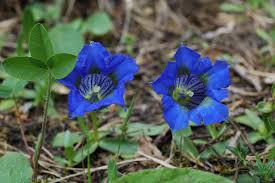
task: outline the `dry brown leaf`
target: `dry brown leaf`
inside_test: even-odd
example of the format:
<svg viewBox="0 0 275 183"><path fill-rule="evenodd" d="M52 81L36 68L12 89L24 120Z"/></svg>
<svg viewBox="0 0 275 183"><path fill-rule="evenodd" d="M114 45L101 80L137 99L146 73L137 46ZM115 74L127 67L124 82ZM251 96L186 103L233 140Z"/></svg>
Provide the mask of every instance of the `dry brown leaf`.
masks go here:
<svg viewBox="0 0 275 183"><path fill-rule="evenodd" d="M161 152L155 145L151 143L149 138L143 137L142 136L139 140L140 145L139 147L139 151L144 152L144 153L154 157L156 157L160 159L164 159L164 157L163 157Z"/></svg>

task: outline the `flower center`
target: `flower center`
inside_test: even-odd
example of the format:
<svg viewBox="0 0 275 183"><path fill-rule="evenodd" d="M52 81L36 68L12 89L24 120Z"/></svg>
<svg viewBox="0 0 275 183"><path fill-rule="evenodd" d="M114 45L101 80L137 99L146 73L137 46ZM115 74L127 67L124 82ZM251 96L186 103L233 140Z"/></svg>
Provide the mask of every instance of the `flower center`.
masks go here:
<svg viewBox="0 0 275 183"><path fill-rule="evenodd" d="M115 87L112 80L109 77L102 74L89 74L82 79L79 86L79 91L82 96L87 100L93 103L98 101L106 97L111 94Z"/></svg>
<svg viewBox="0 0 275 183"><path fill-rule="evenodd" d="M184 106L188 108L188 109L192 109L196 107L202 102L206 95L205 94L206 88L203 82L199 77L192 75L183 75L181 76L176 78L174 82L174 88L172 94L173 99L179 103L179 104Z"/></svg>

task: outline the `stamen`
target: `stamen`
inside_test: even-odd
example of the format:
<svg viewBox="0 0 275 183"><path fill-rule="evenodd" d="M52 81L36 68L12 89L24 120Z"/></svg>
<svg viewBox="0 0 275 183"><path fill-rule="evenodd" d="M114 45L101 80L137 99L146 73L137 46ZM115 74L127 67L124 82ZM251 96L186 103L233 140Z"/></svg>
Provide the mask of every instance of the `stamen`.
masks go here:
<svg viewBox="0 0 275 183"><path fill-rule="evenodd" d="M188 108L189 109L195 108L196 107L202 102L206 95L205 94L206 87L200 79L199 77L192 75L184 75L175 79L174 84L174 89L172 95L173 99L179 103L180 104Z"/></svg>
<svg viewBox="0 0 275 183"><path fill-rule="evenodd" d="M102 74L89 74L81 80L79 87L79 91L82 96L87 100L88 100L93 103L98 101L106 97L111 94L115 87L112 81L109 77Z"/></svg>

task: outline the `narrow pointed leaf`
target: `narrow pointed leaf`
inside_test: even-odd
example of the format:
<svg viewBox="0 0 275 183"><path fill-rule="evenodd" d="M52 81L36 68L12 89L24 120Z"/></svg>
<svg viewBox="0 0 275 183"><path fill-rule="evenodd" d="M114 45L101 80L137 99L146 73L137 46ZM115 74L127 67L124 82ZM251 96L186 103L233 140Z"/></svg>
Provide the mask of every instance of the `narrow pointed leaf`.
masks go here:
<svg viewBox="0 0 275 183"><path fill-rule="evenodd" d="M108 161L108 183L113 183L118 177L118 175L116 161L112 159Z"/></svg>

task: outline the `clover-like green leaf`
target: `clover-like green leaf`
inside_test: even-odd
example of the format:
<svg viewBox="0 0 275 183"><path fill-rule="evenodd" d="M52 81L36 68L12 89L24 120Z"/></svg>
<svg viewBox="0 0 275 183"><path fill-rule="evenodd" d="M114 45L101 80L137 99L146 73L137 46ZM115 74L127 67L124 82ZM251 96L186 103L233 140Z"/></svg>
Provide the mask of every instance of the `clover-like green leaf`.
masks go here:
<svg viewBox="0 0 275 183"><path fill-rule="evenodd" d="M64 53L59 53L61 54L57 54L49 58L48 63L47 63L51 73L53 77L57 78L55 79L59 79L63 78L69 74L72 70L73 69L76 62L76 56L70 54Z"/></svg>
<svg viewBox="0 0 275 183"><path fill-rule="evenodd" d="M81 49L84 43L84 40L82 35L80 31L73 27L75 25L71 25L67 24L65 25L59 25L53 28L49 33L49 35L51 39L55 54L56 53L68 53L72 54L77 55Z"/></svg>
<svg viewBox="0 0 275 183"><path fill-rule="evenodd" d="M103 35L110 31L112 25L111 22L109 15L104 12L97 12L88 18L88 19L84 25L84 29L90 32L95 35Z"/></svg>
<svg viewBox="0 0 275 183"><path fill-rule="evenodd" d="M48 35L48 33L42 24L38 23L32 29L30 34L29 45L30 52L32 57L44 62L45 64L47 61L54 53L53 49L52 44Z"/></svg>
<svg viewBox="0 0 275 183"><path fill-rule="evenodd" d="M48 71L47 66L42 62L38 60L31 57L12 57L5 60L4 59L3 66L4 70L10 75L18 79L31 81L40 80L44 78Z"/></svg>
<svg viewBox="0 0 275 183"><path fill-rule="evenodd" d="M32 171L32 169L29 162L28 161L22 154L15 152L9 152L4 155L4 156L0 158L0 182L7 183L31 183Z"/></svg>

